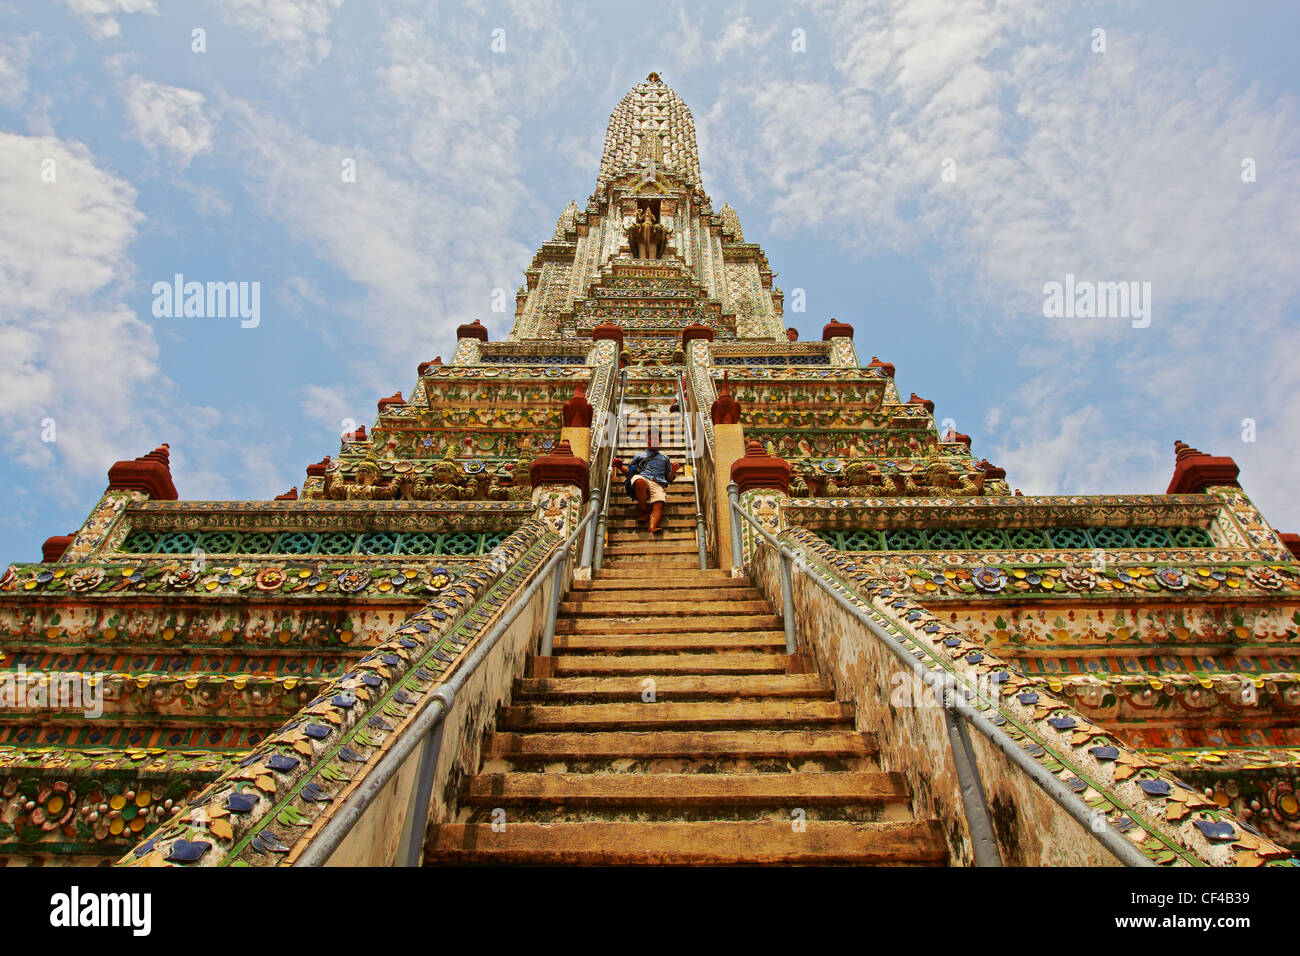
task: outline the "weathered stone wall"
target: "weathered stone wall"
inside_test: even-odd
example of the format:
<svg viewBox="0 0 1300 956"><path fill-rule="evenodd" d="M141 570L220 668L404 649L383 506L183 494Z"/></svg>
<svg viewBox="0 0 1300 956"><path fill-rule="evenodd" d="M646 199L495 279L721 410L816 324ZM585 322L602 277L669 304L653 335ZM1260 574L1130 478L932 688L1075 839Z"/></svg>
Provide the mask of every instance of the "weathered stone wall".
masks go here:
<svg viewBox="0 0 1300 956"><path fill-rule="evenodd" d="M499 707L509 702L513 680L522 676L528 651L537 647L546 620L549 584L537 589L522 612L469 677L444 721L443 742L434 778L428 823L440 823L455 820L461 780L479 770L482 743L494 728ZM413 806L421 749L419 745L368 808L326 864L333 866L393 866L396 860L403 827ZM518 600L517 596L499 610L496 621L509 612ZM469 646L466 657L473 654L476 645ZM484 636L495 624L495 620L484 631ZM456 672L449 672L447 679L453 679Z"/></svg>
<svg viewBox="0 0 1300 956"><path fill-rule="evenodd" d="M942 709L931 704L911 679L911 672L894 654L808 577L807 571L795 569L794 602L800 650L814 655L820 672L833 677L837 699L854 703L855 728L876 735L882 769L903 773L911 789L915 816L935 816L941 821L954 865L973 865L973 854ZM1004 864L1024 866L1115 865L1115 859L1098 844L1043 791L976 731L971 733L985 791L991 807ZM750 574L776 608L782 608L778 558L772 546L760 546L750 566Z"/></svg>

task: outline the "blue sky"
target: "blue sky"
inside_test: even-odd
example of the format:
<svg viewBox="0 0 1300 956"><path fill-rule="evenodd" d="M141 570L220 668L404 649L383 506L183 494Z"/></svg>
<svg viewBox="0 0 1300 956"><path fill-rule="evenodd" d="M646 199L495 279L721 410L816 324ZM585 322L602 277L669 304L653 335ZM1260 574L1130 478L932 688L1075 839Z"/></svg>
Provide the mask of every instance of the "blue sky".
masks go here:
<svg viewBox="0 0 1300 956"><path fill-rule="evenodd" d="M412 387L417 362L452 352L455 325L479 317L500 337L511 317L491 310L494 289L513 294L531 257L570 198L583 204L593 188L607 116L627 89L656 69L694 110L707 192L737 208L748 240L762 243L788 297L803 288L808 311L786 317L809 338L832 316L854 324L859 352L896 363L900 390L926 396L1027 494L1162 492L1172 471L1174 438L1238 460L1245 488L1280 530L1300 530L1291 464L1299 442L1300 130L1293 49L1300 13L1295 4L982 2L834 3L420 3L397 0L51 0L0 3L0 420L6 439L0 561L37 559L41 540L76 528L103 489L107 466L169 441L182 498L268 498L302 482L304 465L336 452L343 420L372 421L377 398ZM1152 283L1152 321L1044 318L1043 285L1066 277ZM261 282L261 324L214 318L154 318L152 287L179 272L193 280ZM1255 182L1242 182L1242 160L1254 160ZM344 160L356 162L356 182L341 177Z"/></svg>

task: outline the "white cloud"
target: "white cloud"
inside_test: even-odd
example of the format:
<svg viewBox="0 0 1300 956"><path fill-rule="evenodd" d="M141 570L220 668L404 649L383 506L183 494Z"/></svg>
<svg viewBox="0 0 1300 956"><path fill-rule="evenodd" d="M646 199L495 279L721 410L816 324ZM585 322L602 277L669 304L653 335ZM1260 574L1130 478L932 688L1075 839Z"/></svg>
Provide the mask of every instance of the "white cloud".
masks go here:
<svg viewBox="0 0 1300 956"><path fill-rule="evenodd" d="M213 124L203 112L205 98L200 92L158 83L137 74L129 77L125 82L124 107L134 135L151 153L166 152L182 168L188 165L194 157L211 150L213 142Z"/></svg>
<svg viewBox="0 0 1300 956"><path fill-rule="evenodd" d="M182 495L195 498L229 496L234 482L253 482L269 496L284 490L284 464L269 443L229 424L260 419L256 409L221 411L188 404L166 373L154 326L137 315L128 302L142 289L129 250L143 223L133 186L101 168L84 145L55 138L0 132L0 291L7 306L0 314L0 351L6 356L5 375L0 377L0 432L16 474L26 473L17 486L14 512L0 519L6 527L41 536L68 530L35 524L34 517L59 506L84 515L111 463L143 454L165 441L170 443L173 476ZM54 423L53 443L44 441L48 419ZM53 161L54 181L41 180ZM231 474L230 461L241 462L237 476Z"/></svg>
<svg viewBox="0 0 1300 956"><path fill-rule="evenodd" d="M0 104L15 105L24 100L28 89L27 69L31 58L30 46L32 37L0 39Z"/></svg>
<svg viewBox="0 0 1300 956"><path fill-rule="evenodd" d="M331 53L332 45L328 35L333 17L345 0L222 0L217 5L218 14L227 22L246 31L258 45L277 46L281 54L277 59L278 66L290 79L319 64Z"/></svg>
<svg viewBox="0 0 1300 956"><path fill-rule="evenodd" d="M322 434L332 434L337 439L345 432L344 423L349 420L369 426L371 419L365 415L358 403L346 397L341 389L335 386L309 385L302 389L303 398L300 406L303 416L322 425Z"/></svg>
<svg viewBox="0 0 1300 956"><path fill-rule="evenodd" d="M721 61L732 53L743 52L752 48L760 47L770 42L775 32L775 26L763 32L755 27L752 18L741 15L741 9L733 9L724 16L725 27L713 46L715 59Z"/></svg>
<svg viewBox="0 0 1300 956"><path fill-rule="evenodd" d="M142 442L137 414L156 376L158 351L152 332L124 303L124 286L133 272L127 251L142 218L134 206L135 192L127 183L97 168L85 146L52 138L0 133L0 283L9 306L0 317L0 345L7 357L8 372L0 381L0 417L6 422L10 449L23 463L36 466L59 460L75 474L100 470L120 456L123 435ZM42 419L55 420L57 445L40 441ZM54 182L42 182L42 171L53 168Z"/></svg>
<svg viewBox="0 0 1300 956"><path fill-rule="evenodd" d="M121 26L117 19L117 14L134 14L139 13L158 14L156 0L63 0L64 4L83 21L97 39L107 39L119 36L121 32Z"/></svg>
<svg viewBox="0 0 1300 956"><path fill-rule="evenodd" d="M1174 436L1218 453L1265 457L1265 446L1241 450L1235 408L1284 408L1300 387L1300 370L1275 356L1300 301L1300 138L1294 100L1242 84L1229 66L1192 64L1154 38L1111 29L1105 54L1092 54L1084 37L1062 36L1052 5L1038 0L1001 3L916 1L817 5L832 52L831 74L823 77L755 68L763 80L727 80L700 136L727 181L745 195L765 199L777 232L833 235L851 252L922 254L963 329L955 330L998 367L985 393L1003 415L990 421L990 446L1013 484L1036 490L1162 491L1172 470ZM1151 282L1154 304L1152 328L1134 330L1128 320L1049 320L1042 317L1043 285L1069 272L1082 279ZM1275 520L1300 525L1300 504L1284 493L1283 469L1257 465L1242 480ZM1288 416L1269 430L1276 462L1300 443L1300 416ZM1258 182L1240 181L1244 157L1257 161ZM957 182L942 181L943 160L954 159ZM1025 368L1017 378L1005 370L1017 353Z"/></svg>

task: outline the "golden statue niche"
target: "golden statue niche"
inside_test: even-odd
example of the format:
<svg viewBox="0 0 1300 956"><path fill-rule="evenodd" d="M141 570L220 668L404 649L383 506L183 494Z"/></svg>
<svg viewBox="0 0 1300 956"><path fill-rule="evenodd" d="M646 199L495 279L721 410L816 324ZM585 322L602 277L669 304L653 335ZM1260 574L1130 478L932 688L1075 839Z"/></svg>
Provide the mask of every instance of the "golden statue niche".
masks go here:
<svg viewBox="0 0 1300 956"><path fill-rule="evenodd" d="M634 257L644 259L659 259L663 257L669 239L669 230L659 222L652 208L647 205L642 208L632 224L625 230L630 250Z"/></svg>

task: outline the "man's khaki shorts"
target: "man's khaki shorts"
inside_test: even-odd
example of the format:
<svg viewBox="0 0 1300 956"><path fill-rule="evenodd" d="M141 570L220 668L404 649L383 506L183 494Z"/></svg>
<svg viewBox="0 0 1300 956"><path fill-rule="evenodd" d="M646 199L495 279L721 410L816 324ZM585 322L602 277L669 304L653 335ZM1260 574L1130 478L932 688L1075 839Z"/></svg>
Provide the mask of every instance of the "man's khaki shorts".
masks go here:
<svg viewBox="0 0 1300 956"><path fill-rule="evenodd" d="M666 488L654 481L650 480L642 475L638 475L633 478L633 487L638 482L645 482L649 489L647 499L649 503L666 502Z"/></svg>

